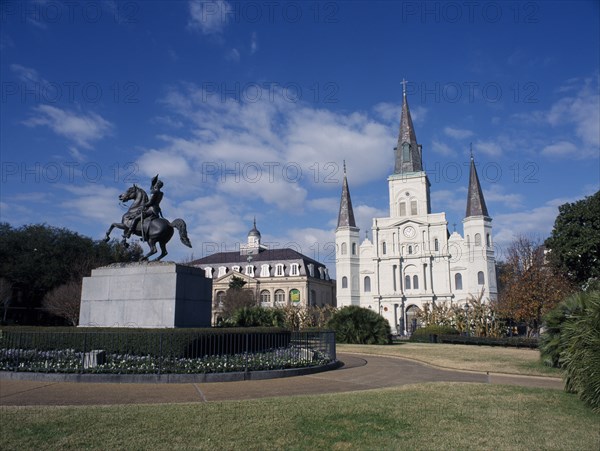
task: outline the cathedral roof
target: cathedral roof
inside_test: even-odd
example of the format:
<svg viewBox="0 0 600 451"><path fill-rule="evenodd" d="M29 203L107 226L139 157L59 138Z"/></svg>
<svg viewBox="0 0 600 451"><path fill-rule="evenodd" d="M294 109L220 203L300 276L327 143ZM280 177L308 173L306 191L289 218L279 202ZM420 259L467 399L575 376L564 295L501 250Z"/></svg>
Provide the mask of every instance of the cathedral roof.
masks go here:
<svg viewBox="0 0 600 451"><path fill-rule="evenodd" d="M471 154L469 183L467 201L466 216L464 217L477 216L489 216L476 169L473 156Z"/></svg>
<svg viewBox="0 0 600 451"><path fill-rule="evenodd" d="M421 146L418 145L408 103L405 88L403 94L403 101L400 122L398 141L395 150L395 173L403 173L418 172L423 170L422 163Z"/></svg>
<svg viewBox="0 0 600 451"><path fill-rule="evenodd" d="M337 228L346 227L356 227L356 224L353 211L351 199L349 191L347 179L346 174L346 167L344 161L344 174L340 207L338 217L338 223Z"/></svg>

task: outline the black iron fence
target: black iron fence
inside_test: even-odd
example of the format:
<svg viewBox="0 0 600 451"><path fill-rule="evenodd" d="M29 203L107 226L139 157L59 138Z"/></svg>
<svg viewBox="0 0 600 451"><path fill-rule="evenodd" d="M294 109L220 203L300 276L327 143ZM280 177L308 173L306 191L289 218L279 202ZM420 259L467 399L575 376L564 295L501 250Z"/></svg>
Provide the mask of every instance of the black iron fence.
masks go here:
<svg viewBox="0 0 600 451"><path fill-rule="evenodd" d="M228 331L199 329L193 330L176 329L172 330L157 330L45 331L10 329L0 331L0 371L22 371L68 373L164 374L169 373L210 373L269 370L306 367L323 365L336 360L335 332L330 331L306 331L294 332L282 330L267 331L235 330Z"/></svg>

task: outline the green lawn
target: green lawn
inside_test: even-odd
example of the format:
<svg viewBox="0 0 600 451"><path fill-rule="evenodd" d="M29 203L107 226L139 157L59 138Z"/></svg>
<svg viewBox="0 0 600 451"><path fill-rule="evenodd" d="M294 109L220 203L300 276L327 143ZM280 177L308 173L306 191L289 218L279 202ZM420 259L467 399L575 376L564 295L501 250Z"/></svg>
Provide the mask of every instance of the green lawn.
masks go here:
<svg viewBox="0 0 600 451"><path fill-rule="evenodd" d="M4 450L67 449L252 449L260 450L281 449L303 450L326 449L452 449L493 450L534 449L597 450L600 446L599 417L586 408L575 396L560 391L506 386L458 383L439 383L406 386L399 388L341 394L177 405L137 405L97 407L0 407L0 448Z"/></svg>
<svg viewBox="0 0 600 451"><path fill-rule="evenodd" d="M541 363L538 350L485 346L417 343L406 342L389 345L355 345L337 344L337 352L352 352L403 357L414 359L427 363L443 367L457 369L528 375L561 377L560 370L546 366Z"/></svg>

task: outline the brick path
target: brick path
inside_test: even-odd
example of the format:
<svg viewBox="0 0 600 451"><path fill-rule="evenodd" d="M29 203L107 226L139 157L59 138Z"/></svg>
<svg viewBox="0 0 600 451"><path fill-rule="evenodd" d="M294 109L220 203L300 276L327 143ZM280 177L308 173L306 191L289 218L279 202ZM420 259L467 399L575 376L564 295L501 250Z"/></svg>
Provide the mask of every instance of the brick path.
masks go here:
<svg viewBox="0 0 600 451"><path fill-rule="evenodd" d="M345 392L397 386L426 382L466 382L504 384L563 389L563 381L557 378L491 374L443 369L407 359L342 353L337 356L345 364L340 369L311 375L255 381L172 384L84 383L0 380L0 405L24 406L29 405L98 405L201 402L260 398L264 397Z"/></svg>

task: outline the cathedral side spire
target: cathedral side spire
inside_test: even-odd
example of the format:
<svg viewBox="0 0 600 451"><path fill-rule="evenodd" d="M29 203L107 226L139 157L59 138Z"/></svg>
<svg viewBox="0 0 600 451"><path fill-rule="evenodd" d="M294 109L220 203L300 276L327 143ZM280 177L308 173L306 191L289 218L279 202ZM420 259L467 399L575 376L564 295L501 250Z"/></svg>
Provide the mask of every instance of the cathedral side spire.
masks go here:
<svg viewBox="0 0 600 451"><path fill-rule="evenodd" d="M476 169L471 148L470 171L467 202L466 213L465 217L478 216L489 216Z"/></svg>
<svg viewBox="0 0 600 451"><path fill-rule="evenodd" d="M408 104L406 92L406 80L403 80L403 100L400 123L399 135L397 145L395 149L395 173L403 173L418 172L423 170L422 163L421 147L417 142L416 136Z"/></svg>
<svg viewBox="0 0 600 451"><path fill-rule="evenodd" d="M344 160L344 174L340 206L338 217L338 223L337 228L346 227L351 227L356 228L356 224L353 211L347 179L346 172L346 165Z"/></svg>

